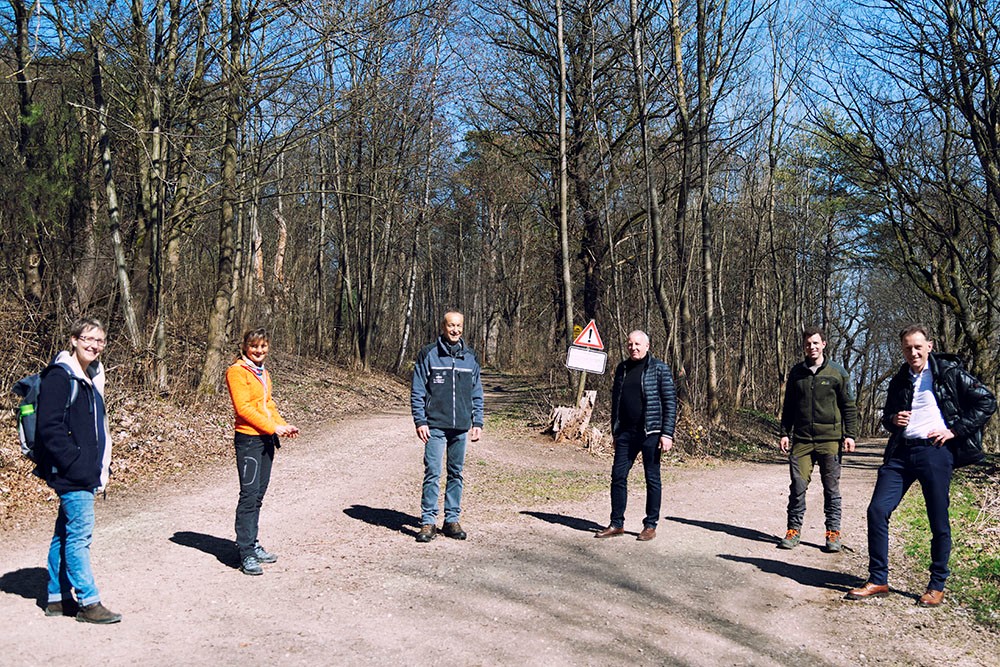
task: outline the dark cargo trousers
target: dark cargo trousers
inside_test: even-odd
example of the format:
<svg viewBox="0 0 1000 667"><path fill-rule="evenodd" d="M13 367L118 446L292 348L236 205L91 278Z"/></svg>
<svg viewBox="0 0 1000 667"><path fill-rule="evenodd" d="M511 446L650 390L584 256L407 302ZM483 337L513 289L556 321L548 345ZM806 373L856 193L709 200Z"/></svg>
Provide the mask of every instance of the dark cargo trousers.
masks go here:
<svg viewBox="0 0 1000 667"><path fill-rule="evenodd" d="M824 492L824 502L825 524L827 531L840 531L842 504L839 482L841 473L840 454L840 441L814 443L794 443L789 458L790 482L787 515L787 527L801 530L806 509L806 494L814 467L818 465Z"/></svg>

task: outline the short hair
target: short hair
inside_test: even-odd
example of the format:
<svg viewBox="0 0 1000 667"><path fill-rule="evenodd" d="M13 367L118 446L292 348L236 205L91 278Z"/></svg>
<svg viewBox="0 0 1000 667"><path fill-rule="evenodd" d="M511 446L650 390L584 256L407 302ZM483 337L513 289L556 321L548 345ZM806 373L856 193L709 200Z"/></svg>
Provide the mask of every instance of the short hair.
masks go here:
<svg viewBox="0 0 1000 667"><path fill-rule="evenodd" d="M241 345L241 351L245 354L248 348L252 343L260 341L269 342L269 335L266 329L261 327L245 331Z"/></svg>
<svg viewBox="0 0 1000 667"><path fill-rule="evenodd" d="M459 309L450 308L445 311L442 316L440 322L442 326L446 323L447 316L450 314L456 314L462 317L464 322L464 315Z"/></svg>
<svg viewBox="0 0 1000 667"><path fill-rule="evenodd" d="M102 322L96 318L88 317L82 317L73 322L70 328L70 337L78 338L86 331L92 329L98 329L106 333L106 330Z"/></svg>
<svg viewBox="0 0 1000 667"><path fill-rule="evenodd" d="M928 340L932 339L929 329L925 325L918 323L913 323L908 325L901 330L899 336L900 341L902 341L907 337L913 334L920 333Z"/></svg>
<svg viewBox="0 0 1000 667"><path fill-rule="evenodd" d="M646 332L642 330L636 329L629 333L628 339L629 338L636 334L642 335L641 336L644 341L649 346L651 342L649 336Z"/></svg>
<svg viewBox="0 0 1000 667"><path fill-rule="evenodd" d="M826 342L827 338L823 328L815 325L811 325L804 328L802 332L802 341L805 341L815 335L820 335L821 341Z"/></svg>

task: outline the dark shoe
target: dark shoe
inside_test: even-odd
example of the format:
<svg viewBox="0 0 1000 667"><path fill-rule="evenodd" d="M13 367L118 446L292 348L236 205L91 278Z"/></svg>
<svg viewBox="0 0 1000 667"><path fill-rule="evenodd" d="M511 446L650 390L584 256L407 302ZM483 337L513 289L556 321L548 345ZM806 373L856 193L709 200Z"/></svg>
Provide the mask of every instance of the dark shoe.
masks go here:
<svg viewBox="0 0 1000 667"><path fill-rule="evenodd" d="M640 533L637 538L638 541L649 541L653 540L656 536L656 532L655 528L651 527L644 527Z"/></svg>
<svg viewBox="0 0 1000 667"><path fill-rule="evenodd" d="M852 589L846 594L845 598L849 600L859 600L871 598L883 598L889 596L889 589L888 585L877 585L870 582L866 582L863 587Z"/></svg>
<svg viewBox="0 0 1000 667"><path fill-rule="evenodd" d="M416 538L416 542L425 543L432 541L436 536L437 530L435 524L423 524Z"/></svg>
<svg viewBox="0 0 1000 667"><path fill-rule="evenodd" d="M247 555L242 558L240 571L247 575L256 576L261 575L264 573L259 560L255 555Z"/></svg>
<svg viewBox="0 0 1000 667"><path fill-rule="evenodd" d="M64 611L64 604L61 600L57 602L52 602L48 603L44 610L44 615L48 617L60 617L66 615Z"/></svg>
<svg viewBox="0 0 1000 667"><path fill-rule="evenodd" d="M468 537L466 533L458 522L445 522L442 529L442 533L447 537L459 540L464 540Z"/></svg>
<svg viewBox="0 0 1000 667"><path fill-rule="evenodd" d="M594 538L606 538L618 536L623 535L625 532L623 527L610 526L595 533Z"/></svg>
<svg viewBox="0 0 1000 667"><path fill-rule="evenodd" d="M920 598L918 601L918 605L924 607L939 607L943 602L944 594L943 590L935 590L927 589L925 593Z"/></svg>
<svg viewBox="0 0 1000 667"><path fill-rule="evenodd" d="M799 545L801 538L800 529L790 528L787 529L785 537L778 543L778 548L783 549L792 549Z"/></svg>
<svg viewBox="0 0 1000 667"><path fill-rule="evenodd" d="M81 606L76 618L77 621L82 622L98 624L113 624L121 621L122 615L110 611L99 602L89 605Z"/></svg>
<svg viewBox="0 0 1000 667"><path fill-rule="evenodd" d="M842 548L842 544L840 535L840 531L831 531L827 530L825 536L826 540L824 550L829 553L835 553L840 552Z"/></svg>
<svg viewBox="0 0 1000 667"><path fill-rule="evenodd" d="M278 556L275 554L267 551L261 546L259 542L255 542L254 547L253 545L254 554L259 562L269 564L274 563L278 560Z"/></svg>

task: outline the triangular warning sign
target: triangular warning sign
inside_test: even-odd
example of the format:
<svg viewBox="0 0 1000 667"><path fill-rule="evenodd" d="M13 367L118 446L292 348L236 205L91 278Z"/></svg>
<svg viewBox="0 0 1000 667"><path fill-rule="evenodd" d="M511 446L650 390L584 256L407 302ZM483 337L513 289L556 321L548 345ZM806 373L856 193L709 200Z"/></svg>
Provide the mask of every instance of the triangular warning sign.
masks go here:
<svg viewBox="0 0 1000 667"><path fill-rule="evenodd" d="M572 345L600 350L604 350L604 346L597 328L595 320L591 320L576 338Z"/></svg>

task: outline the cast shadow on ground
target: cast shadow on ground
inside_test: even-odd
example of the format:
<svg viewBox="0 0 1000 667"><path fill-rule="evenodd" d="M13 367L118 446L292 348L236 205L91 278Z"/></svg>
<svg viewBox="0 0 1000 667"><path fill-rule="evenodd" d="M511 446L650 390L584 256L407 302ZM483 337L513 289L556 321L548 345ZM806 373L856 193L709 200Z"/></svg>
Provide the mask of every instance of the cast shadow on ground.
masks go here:
<svg viewBox="0 0 1000 667"><path fill-rule="evenodd" d="M530 516L552 524L560 525L583 532L589 532L594 533L606 527L591 520L559 514L531 511L521 511L520 514Z"/></svg>
<svg viewBox="0 0 1000 667"><path fill-rule="evenodd" d="M716 522L682 518L673 516L663 516L664 520L690 525L717 532L722 532L741 539L776 544L780 542L780 538L754 529Z"/></svg>
<svg viewBox="0 0 1000 667"><path fill-rule="evenodd" d="M420 518L396 510L384 508L374 508L363 505L354 505L343 510L345 514L352 518L369 524L386 528L413 537L417 535L420 524Z"/></svg>
<svg viewBox="0 0 1000 667"><path fill-rule="evenodd" d="M0 576L0 591L9 594L16 595L29 600L35 600L39 607L44 607L47 599L46 589L48 578L47 569L39 567L31 567L8 572Z"/></svg>
<svg viewBox="0 0 1000 667"><path fill-rule="evenodd" d="M839 572L791 564L787 562L754 557L746 557L727 554L720 554L716 557L729 561L753 565L763 572L774 574L790 579L802 585L847 593L850 589L863 583L857 577Z"/></svg>
<svg viewBox="0 0 1000 667"><path fill-rule="evenodd" d="M234 541L202 533L187 531L177 531L168 540L182 546L193 548L215 557L222 564L235 569L239 568L238 556Z"/></svg>

